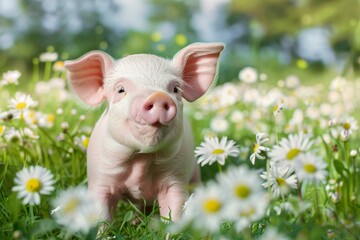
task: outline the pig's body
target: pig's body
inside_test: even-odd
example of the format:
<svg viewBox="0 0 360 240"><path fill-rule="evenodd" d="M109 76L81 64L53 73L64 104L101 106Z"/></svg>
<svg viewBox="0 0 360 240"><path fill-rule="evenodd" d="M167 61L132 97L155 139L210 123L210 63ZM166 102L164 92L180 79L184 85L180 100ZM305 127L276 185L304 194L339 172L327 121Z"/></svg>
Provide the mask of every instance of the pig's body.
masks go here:
<svg viewBox="0 0 360 240"><path fill-rule="evenodd" d="M183 98L189 101L194 101L204 94L211 84L216 74L217 60L224 46L220 44L214 44L197 43L189 46L179 51L172 60L146 54L131 55L119 60L115 61L107 54L99 51L92 52L79 59L65 63L71 83L76 94L86 103L90 105L97 105L107 98L108 107L94 128L87 150L88 180L89 189L97 198L102 207L104 218L111 220L119 199L129 199L138 203L146 202L152 204L156 199L159 203L161 216L176 220L180 217L183 204L187 196L187 187L190 181L199 182L199 169L193 158L193 142L191 128L183 116Z"/></svg>
<svg viewBox="0 0 360 240"><path fill-rule="evenodd" d="M168 208L161 208L160 212L162 216L168 216L170 208L175 217L180 215L182 203L171 202L171 198L179 199L179 201L184 201L187 195L187 186L189 182L197 183L200 179L199 169L193 158L193 142L191 129L187 121L184 121L184 133L168 147L151 153L141 153L125 146L119 143L110 136L108 132L107 125L108 117L106 112L99 121L94 129L89 143L87 155L88 182L89 190L95 193L101 200L109 210L108 213L112 214L119 199L128 199L136 203L143 204L144 200L151 205L157 198L160 204L167 202ZM111 220L111 216L103 216ZM99 142L99 139L104 139L104 141Z"/></svg>

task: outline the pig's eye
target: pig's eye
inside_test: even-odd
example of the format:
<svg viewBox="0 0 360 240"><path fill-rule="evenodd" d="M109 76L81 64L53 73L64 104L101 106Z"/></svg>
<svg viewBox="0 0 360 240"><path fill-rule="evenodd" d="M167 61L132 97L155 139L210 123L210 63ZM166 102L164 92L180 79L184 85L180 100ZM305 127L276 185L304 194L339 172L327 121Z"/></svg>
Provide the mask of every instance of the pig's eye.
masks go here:
<svg viewBox="0 0 360 240"><path fill-rule="evenodd" d="M180 91L179 86L175 86L173 90L174 93L179 93Z"/></svg>
<svg viewBox="0 0 360 240"><path fill-rule="evenodd" d="M118 90L118 93L121 94L121 93L125 93L125 89L122 85Z"/></svg>

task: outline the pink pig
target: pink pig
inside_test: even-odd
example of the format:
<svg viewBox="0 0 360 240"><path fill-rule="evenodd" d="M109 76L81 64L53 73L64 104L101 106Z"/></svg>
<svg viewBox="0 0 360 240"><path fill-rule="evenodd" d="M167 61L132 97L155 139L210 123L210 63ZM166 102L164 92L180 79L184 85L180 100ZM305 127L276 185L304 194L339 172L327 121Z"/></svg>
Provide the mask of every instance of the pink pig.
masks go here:
<svg viewBox="0 0 360 240"><path fill-rule="evenodd" d="M90 138L87 153L88 190L94 193L103 210L102 218L112 220L119 199L127 199L140 204L144 201L151 203L158 201L161 215L176 221L181 215L182 207L188 195L187 187L190 182L195 183L200 181L200 171L194 159L192 133L190 125L183 115L183 98L191 102L202 96L210 86L216 74L218 59L224 47L222 43L194 43L180 50L171 61L154 55L144 54L131 55L115 61L103 51L93 51L75 60L64 62L74 91L82 101L93 106L99 105L106 98L108 102L107 108L97 123Z"/></svg>

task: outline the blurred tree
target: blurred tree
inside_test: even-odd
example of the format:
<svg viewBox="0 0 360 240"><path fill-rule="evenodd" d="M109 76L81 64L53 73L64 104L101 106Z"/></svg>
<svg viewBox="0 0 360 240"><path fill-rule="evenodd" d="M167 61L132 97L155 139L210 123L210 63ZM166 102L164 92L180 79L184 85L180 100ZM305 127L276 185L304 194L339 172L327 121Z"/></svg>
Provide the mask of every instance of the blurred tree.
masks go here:
<svg viewBox="0 0 360 240"><path fill-rule="evenodd" d="M59 53L67 52L69 58L77 57L90 50L101 49L116 57L139 52L154 52L168 58L185 44L204 39L203 34L212 27L214 41L227 41L227 58L229 63L226 70L234 77L241 66L240 61L244 64L257 65L263 61L282 63L291 61L291 57L298 55L297 44L299 33L315 27L325 28L329 33L329 45L337 51L347 53L352 50L352 63L358 66L360 44L360 40L356 40L355 29L359 22L359 0L340 1L336 0L254 0L250 1L236 0L134 0L130 1L122 0L61 0L15 0L11 1L0 1L0 67L11 66L18 63L19 59L28 63L51 45Z"/></svg>
<svg viewBox="0 0 360 240"><path fill-rule="evenodd" d="M284 37L290 37L294 39L292 49L292 54L294 54L294 47L296 47L296 39L300 31L316 27L321 27L326 29L330 32L329 37L331 45L337 52L348 51L355 52L353 60L356 61L360 47L355 41L355 34L356 28L359 23L360 4L360 0L349 0L345 1L331 0L319 0L315 1L305 0L269 0L265 1L261 0L246 1L238 0L232 0L228 6L228 10L227 22L229 27L238 23L239 21L244 22L247 27L247 34L243 35L238 41L246 42L253 45L255 37L255 42L262 47L276 43L280 44Z"/></svg>

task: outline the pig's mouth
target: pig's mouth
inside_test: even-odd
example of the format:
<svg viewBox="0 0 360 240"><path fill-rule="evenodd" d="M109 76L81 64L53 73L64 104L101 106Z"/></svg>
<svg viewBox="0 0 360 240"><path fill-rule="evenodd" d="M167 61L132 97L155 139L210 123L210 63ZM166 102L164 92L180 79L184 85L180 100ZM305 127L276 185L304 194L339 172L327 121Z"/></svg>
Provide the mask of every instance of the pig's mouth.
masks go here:
<svg viewBox="0 0 360 240"><path fill-rule="evenodd" d="M150 145L155 145L161 141L167 134L168 130L170 126L159 123L147 124L129 119L128 121L130 129L132 132L137 138L149 143L152 142Z"/></svg>
<svg viewBox="0 0 360 240"><path fill-rule="evenodd" d="M130 120L134 126L137 130L147 129L147 128L149 129L160 130L164 128L167 128L168 126L168 124L162 124L159 122L154 123L150 124L142 122L134 121L135 120Z"/></svg>

